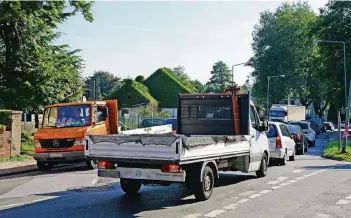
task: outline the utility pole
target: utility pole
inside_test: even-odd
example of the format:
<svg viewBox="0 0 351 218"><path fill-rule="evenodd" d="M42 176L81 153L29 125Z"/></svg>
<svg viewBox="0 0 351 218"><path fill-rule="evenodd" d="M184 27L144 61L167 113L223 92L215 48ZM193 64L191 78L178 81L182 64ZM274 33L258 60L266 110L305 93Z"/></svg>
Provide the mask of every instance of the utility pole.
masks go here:
<svg viewBox="0 0 351 218"><path fill-rule="evenodd" d="M346 150L347 143L348 131L350 116L350 112L351 90L351 78L350 81L350 85L347 104L346 111L345 123L344 132L344 137L342 149L341 153L347 153Z"/></svg>

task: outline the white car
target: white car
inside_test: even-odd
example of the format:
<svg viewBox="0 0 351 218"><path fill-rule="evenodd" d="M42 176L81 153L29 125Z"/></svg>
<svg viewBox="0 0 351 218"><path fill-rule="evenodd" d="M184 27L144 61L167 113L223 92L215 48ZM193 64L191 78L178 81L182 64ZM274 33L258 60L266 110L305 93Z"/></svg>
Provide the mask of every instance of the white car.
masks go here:
<svg viewBox="0 0 351 218"><path fill-rule="evenodd" d="M312 128L309 122L305 121L291 121L293 122L289 122L289 124L296 125L300 126L303 130L303 133L307 136L308 140L308 143L310 147L315 146L316 137L316 133Z"/></svg>
<svg viewBox="0 0 351 218"><path fill-rule="evenodd" d="M281 165L286 165L287 158L289 157L290 162L295 160L295 154L296 148L295 142L286 125L282 123L276 122L269 122L269 130L266 134L268 138L269 144L269 149L271 161L277 160L276 161Z"/></svg>

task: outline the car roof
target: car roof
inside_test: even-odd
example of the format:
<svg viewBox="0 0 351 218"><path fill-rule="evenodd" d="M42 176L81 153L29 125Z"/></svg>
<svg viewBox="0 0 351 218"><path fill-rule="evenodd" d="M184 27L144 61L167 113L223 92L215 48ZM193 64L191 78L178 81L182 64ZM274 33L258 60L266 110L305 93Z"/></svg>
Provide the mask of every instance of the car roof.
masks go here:
<svg viewBox="0 0 351 218"><path fill-rule="evenodd" d="M288 123L302 123L309 124L311 122L307 121L291 121Z"/></svg>

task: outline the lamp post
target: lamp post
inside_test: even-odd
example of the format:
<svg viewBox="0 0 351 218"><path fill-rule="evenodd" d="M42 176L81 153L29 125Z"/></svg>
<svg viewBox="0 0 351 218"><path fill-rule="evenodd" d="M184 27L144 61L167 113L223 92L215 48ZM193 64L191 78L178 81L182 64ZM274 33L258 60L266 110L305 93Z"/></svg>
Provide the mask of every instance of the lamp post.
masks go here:
<svg viewBox="0 0 351 218"><path fill-rule="evenodd" d="M269 112L269 92L270 78L281 77L285 77L285 75L281 74L283 75L269 76L267 77L268 81L267 92L267 117L269 118L268 114Z"/></svg>
<svg viewBox="0 0 351 218"><path fill-rule="evenodd" d="M237 66L247 64L247 62L245 62L241 63L232 65L232 86L234 86L234 67Z"/></svg>
<svg viewBox="0 0 351 218"><path fill-rule="evenodd" d="M343 46L344 66L344 85L345 103L346 113L345 122L345 126L344 131L347 131L347 132L344 132L344 137L342 149L342 153L345 153L346 151L347 140L348 134L349 119L350 117L350 111L351 91L351 79L350 81L349 94L347 97L347 84L346 73L347 69L346 64L347 66L346 59L346 43L345 41L341 41L321 40L313 40L313 43L317 44L320 43L327 43L342 44Z"/></svg>

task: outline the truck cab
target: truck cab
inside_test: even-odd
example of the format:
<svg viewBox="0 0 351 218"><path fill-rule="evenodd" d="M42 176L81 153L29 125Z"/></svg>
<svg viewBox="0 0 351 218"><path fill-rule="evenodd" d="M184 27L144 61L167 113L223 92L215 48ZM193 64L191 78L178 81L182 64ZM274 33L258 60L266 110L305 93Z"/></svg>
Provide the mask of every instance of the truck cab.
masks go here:
<svg viewBox="0 0 351 218"><path fill-rule="evenodd" d="M86 162L90 168L97 168L96 162L87 160L84 154L84 137L87 135L102 135L118 133L118 129L117 100L108 100L106 101L96 101L88 102L68 103L51 105L44 108L43 120L41 128L34 134L35 153L34 158L37 162L38 169L40 170L47 171L52 169L54 165L60 164L80 162Z"/></svg>
<svg viewBox="0 0 351 218"><path fill-rule="evenodd" d="M287 116L288 114L288 108L280 105L272 105L269 112L269 119L270 121L287 122L288 120Z"/></svg>

